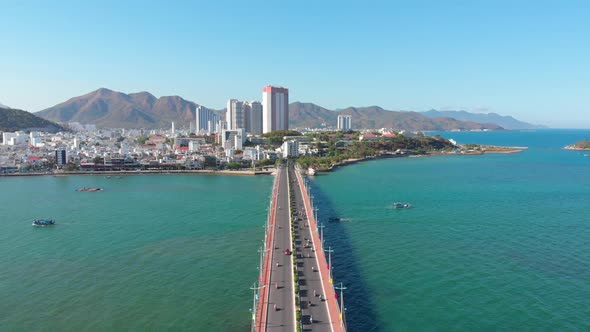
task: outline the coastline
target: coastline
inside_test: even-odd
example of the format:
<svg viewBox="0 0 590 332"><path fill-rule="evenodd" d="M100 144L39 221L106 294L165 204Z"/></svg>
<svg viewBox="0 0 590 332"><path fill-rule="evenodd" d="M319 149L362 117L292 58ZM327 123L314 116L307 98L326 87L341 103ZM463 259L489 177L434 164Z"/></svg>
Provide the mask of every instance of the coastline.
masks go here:
<svg viewBox="0 0 590 332"><path fill-rule="evenodd" d="M316 169L318 173L326 173L331 172L337 168L365 161L381 159L400 158L415 158L439 156L463 156L472 155L495 154L506 154L519 153L529 148L528 147L510 146L511 147L501 146L482 146L483 150L470 151L459 153L436 152L425 154L398 154L389 152L383 153L379 155L362 158L352 159L346 159L327 168Z"/></svg>
<svg viewBox="0 0 590 332"><path fill-rule="evenodd" d="M45 172L39 173L10 173L0 174L0 177L29 176L62 176L81 175L96 176L113 175L117 176L128 175L159 174L194 174L217 175L253 176L260 175L272 175L273 171L242 171L220 170L140 170L138 171L91 171L93 172L75 171Z"/></svg>
<svg viewBox="0 0 590 332"><path fill-rule="evenodd" d="M581 148L577 147L574 145L567 145L569 146L565 146L563 149L567 150L582 151L590 151L590 148Z"/></svg>

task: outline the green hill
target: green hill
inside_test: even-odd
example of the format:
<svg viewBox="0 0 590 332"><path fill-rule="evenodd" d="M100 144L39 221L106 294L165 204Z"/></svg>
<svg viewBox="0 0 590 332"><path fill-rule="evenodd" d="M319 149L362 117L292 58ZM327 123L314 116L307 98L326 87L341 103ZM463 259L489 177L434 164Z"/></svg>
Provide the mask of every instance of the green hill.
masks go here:
<svg viewBox="0 0 590 332"><path fill-rule="evenodd" d="M38 131L53 132L66 131L65 128L55 123L39 117L26 111L15 109L0 108L0 131L8 132L21 131Z"/></svg>

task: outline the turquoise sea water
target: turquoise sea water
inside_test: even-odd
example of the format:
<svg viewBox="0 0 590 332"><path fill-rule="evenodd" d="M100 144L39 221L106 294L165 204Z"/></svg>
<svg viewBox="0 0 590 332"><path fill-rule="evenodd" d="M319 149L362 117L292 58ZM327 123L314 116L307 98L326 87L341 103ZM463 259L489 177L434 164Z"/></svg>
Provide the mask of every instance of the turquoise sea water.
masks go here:
<svg viewBox="0 0 590 332"><path fill-rule="evenodd" d="M346 221L325 224L327 246L333 246L335 282L344 282L349 331L519 331L590 330L590 158L577 151L563 151L561 147L590 136L590 131L538 131L534 132L442 133L461 142L530 146L521 154L392 159L359 163L310 179L322 220L335 215ZM273 177L247 177L191 175L144 175L108 179L98 176L0 178L0 331L247 331L250 327L251 287L257 276L258 254ZM60 225L42 229L30 227L31 218L54 217ZM104 193L78 193L73 190L86 186L104 187ZM412 202L414 209L392 210L393 201Z"/></svg>
<svg viewBox="0 0 590 332"><path fill-rule="evenodd" d="M464 133L441 133L460 142L529 146L528 150L518 154L500 154L477 156L451 156L424 158L407 158L371 161L341 168L331 174L318 176L311 180L314 194L318 203L320 220L337 215L343 222L326 224L326 242L334 248L334 282L344 282L348 322L351 331L498 331L523 331L590 330L590 159L582 152L561 150L563 146L590 136L590 131L537 131L532 132ZM415 206L407 210L393 210L390 205L396 201L409 202Z"/></svg>
<svg viewBox="0 0 590 332"><path fill-rule="evenodd" d="M98 176L0 178L0 331L244 331L250 328L251 286L257 277L258 249L261 243L272 181L271 177L249 177L193 175L143 175L108 179ZM36 228L31 226L32 218L52 217L59 223L56 227ZM102 186L106 191L98 193L74 192L78 187Z"/></svg>

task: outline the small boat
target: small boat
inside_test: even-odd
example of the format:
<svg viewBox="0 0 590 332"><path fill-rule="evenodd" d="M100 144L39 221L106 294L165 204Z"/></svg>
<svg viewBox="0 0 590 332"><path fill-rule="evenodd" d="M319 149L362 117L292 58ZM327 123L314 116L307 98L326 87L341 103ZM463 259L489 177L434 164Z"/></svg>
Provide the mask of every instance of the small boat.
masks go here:
<svg viewBox="0 0 590 332"><path fill-rule="evenodd" d="M393 203L393 209L399 209L410 208L412 207L411 204L408 203L397 202Z"/></svg>
<svg viewBox="0 0 590 332"><path fill-rule="evenodd" d="M32 221L32 226L39 227L51 226L55 225L55 221L51 219L36 219Z"/></svg>
<svg viewBox="0 0 590 332"><path fill-rule="evenodd" d="M103 190L102 188L92 187L85 187L78 189L75 191L82 192L99 192Z"/></svg>
<svg viewBox="0 0 590 332"><path fill-rule="evenodd" d="M330 222L339 222L343 219L336 217L329 217L328 220Z"/></svg>

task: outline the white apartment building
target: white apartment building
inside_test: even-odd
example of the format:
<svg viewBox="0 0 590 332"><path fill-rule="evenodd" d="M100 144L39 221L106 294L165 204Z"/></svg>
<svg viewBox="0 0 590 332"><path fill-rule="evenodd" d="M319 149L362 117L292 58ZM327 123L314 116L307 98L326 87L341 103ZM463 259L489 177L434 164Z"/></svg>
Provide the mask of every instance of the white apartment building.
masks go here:
<svg viewBox="0 0 590 332"><path fill-rule="evenodd" d="M245 129L241 128L240 129L232 130L228 129L222 131L222 140L221 144L224 150L236 149L234 150L242 150L246 137L245 133Z"/></svg>
<svg viewBox="0 0 590 332"><path fill-rule="evenodd" d="M19 145L26 144L28 140L28 136L26 133L22 132L18 131L20 132L5 132L2 134L3 138L3 145Z"/></svg>
<svg viewBox="0 0 590 332"><path fill-rule="evenodd" d="M220 120L220 116L213 111L203 106L197 106L195 114L196 121L195 126L195 133L210 133L219 132L216 127L216 123Z"/></svg>
<svg viewBox="0 0 590 332"><path fill-rule="evenodd" d="M291 140L283 142L282 147L281 147L283 158L294 157L300 156L299 155L299 142L295 140Z"/></svg>
<svg viewBox="0 0 590 332"><path fill-rule="evenodd" d="M253 101L244 103L245 107L245 124L246 132L254 135L258 135L262 134L262 124L263 120L262 115L263 111L262 104L257 101Z"/></svg>
<svg viewBox="0 0 590 332"><path fill-rule="evenodd" d="M242 128L246 128L245 123L245 110L244 103L236 99L230 99L227 103L226 119L227 125L228 130L234 130Z"/></svg>
<svg viewBox="0 0 590 332"><path fill-rule="evenodd" d="M263 88L262 106L263 108L263 133L266 133L278 130L285 130L289 129L288 121L289 115L288 109L289 97L288 89L283 87L275 87L270 85Z"/></svg>
<svg viewBox="0 0 590 332"><path fill-rule="evenodd" d="M352 128L351 121L352 117L349 115L338 115L337 120L337 126L338 130L345 131L350 131Z"/></svg>

